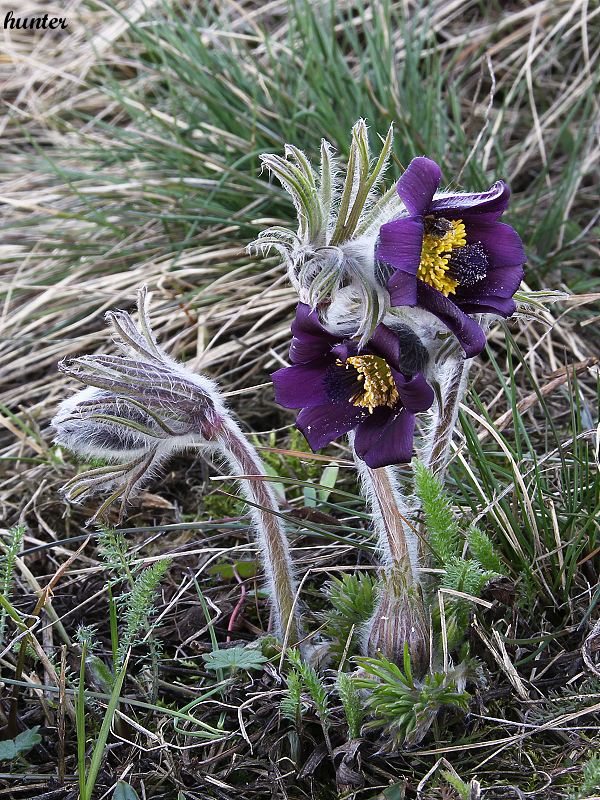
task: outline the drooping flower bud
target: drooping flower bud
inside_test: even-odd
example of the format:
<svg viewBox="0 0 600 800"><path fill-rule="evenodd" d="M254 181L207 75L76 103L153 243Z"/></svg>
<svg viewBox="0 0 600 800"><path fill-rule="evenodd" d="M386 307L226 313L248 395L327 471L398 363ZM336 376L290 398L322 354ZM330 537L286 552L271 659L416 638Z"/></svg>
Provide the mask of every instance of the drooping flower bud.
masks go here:
<svg viewBox="0 0 600 800"><path fill-rule="evenodd" d="M158 347L150 329L147 308L147 293L144 287L139 294L140 331L126 312L109 312L107 316L123 354L86 356L63 361L58 365L61 371L85 384L85 388L61 403L51 424L55 431L55 442L80 455L114 462L74 477L64 488L68 500L80 500L89 495L107 491L112 493L94 515L94 520L120 497L122 517L128 499L144 485L171 454L192 444L214 445L226 413L215 386L209 379L186 370Z"/></svg>
<svg viewBox="0 0 600 800"><path fill-rule="evenodd" d="M108 312L107 316L122 354L85 356L60 363L60 370L87 386L61 404L52 422L56 443L86 457L100 458L110 463L75 476L63 487L68 500L80 500L90 494L110 492L92 519L97 519L114 503L120 499L122 519L128 500L149 480L172 453L190 446L200 444L218 452L224 459L250 505L250 514L260 549L275 614L277 632L293 645L301 640L300 625L296 609L296 588L285 530L276 498L259 455L226 408L216 384L205 376L194 373L168 356L158 345L150 327L147 292L143 287L138 294L139 328L125 311Z"/></svg>

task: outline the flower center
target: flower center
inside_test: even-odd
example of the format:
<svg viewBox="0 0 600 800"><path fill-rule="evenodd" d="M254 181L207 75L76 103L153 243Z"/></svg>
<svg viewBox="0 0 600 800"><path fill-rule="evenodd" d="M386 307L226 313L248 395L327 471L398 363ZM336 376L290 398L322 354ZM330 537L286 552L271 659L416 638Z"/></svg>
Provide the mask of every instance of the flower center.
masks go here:
<svg viewBox="0 0 600 800"><path fill-rule="evenodd" d="M359 391L350 398L353 405L366 408L372 413L376 407L385 406L393 408L399 400L399 395L389 366L383 357L371 355L347 357L344 365L346 369L353 368L357 373L356 378L362 384ZM341 360L337 364L342 365Z"/></svg>
<svg viewBox="0 0 600 800"><path fill-rule="evenodd" d="M489 265L489 258L481 242L476 242L473 244L469 244L453 252L449 264L450 274L457 282L461 287L471 287L486 277Z"/></svg>
<svg viewBox="0 0 600 800"><path fill-rule="evenodd" d="M425 218L423 240L419 266L416 277L446 295L455 293L459 281L448 274L450 261L453 251L466 245L466 231L462 220L446 220L445 218L429 216Z"/></svg>

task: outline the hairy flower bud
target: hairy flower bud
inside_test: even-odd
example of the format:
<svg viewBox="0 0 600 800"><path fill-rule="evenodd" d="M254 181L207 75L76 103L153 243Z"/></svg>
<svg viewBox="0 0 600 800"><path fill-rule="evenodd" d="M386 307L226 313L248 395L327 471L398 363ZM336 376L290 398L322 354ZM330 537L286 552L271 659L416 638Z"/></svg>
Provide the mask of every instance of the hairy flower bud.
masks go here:
<svg viewBox="0 0 600 800"><path fill-rule="evenodd" d="M398 212L401 206L395 191L381 192L380 186L390 158L393 136L391 126L377 158L371 159L366 123L361 118L353 127L348 161L344 181L339 180L339 165L329 142L322 140L319 169L315 169L305 154L292 145L286 145L284 158L270 153L261 157L262 163L275 175L292 198L297 211L298 227L296 232L279 227L272 227L262 232L250 246L254 250L264 252L274 249L281 255L291 283L298 293L301 302L313 309L318 306L328 321L329 307L337 319L356 320L359 335L363 345L369 334L382 319L387 305L387 291L375 278L375 244L380 226Z"/></svg>
<svg viewBox="0 0 600 800"><path fill-rule="evenodd" d="M107 316L123 355L94 355L63 361L58 365L61 371L85 384L85 388L61 403L51 424L55 431L55 442L80 455L115 462L74 477L64 488L67 499L80 500L88 495L111 490L112 494L96 513L95 519L111 504L121 497L121 515L130 496L141 488L171 454L192 444L213 444L222 424L224 409L214 385L207 377L194 374L177 363L159 348L151 332L147 309L147 293L144 287L139 294L140 330L126 312L109 312Z"/></svg>
<svg viewBox="0 0 600 800"><path fill-rule="evenodd" d="M103 492L110 492L92 519L97 519L116 501L121 500L120 519L130 497L155 475L160 465L174 452L199 443L217 451L225 460L249 503L252 522L260 549L275 614L277 632L293 645L302 638L296 609L296 588L285 530L273 489L266 480L266 472L259 455L226 408L216 384L206 377L192 372L168 356L158 345L150 327L147 292L144 286L138 294L139 328L125 311L108 312L107 317L123 355L94 355L61 362L59 369L87 386L61 404L52 422L56 443L86 457L100 458L110 463L75 476L64 487L65 496L72 501Z"/></svg>
<svg viewBox="0 0 600 800"><path fill-rule="evenodd" d="M371 619L365 640L366 654L373 657L380 655L397 664L403 664L405 646L408 646L411 668L415 675L420 677L426 672L429 665L429 630L419 586L411 585L398 567L383 577L384 584L375 613Z"/></svg>

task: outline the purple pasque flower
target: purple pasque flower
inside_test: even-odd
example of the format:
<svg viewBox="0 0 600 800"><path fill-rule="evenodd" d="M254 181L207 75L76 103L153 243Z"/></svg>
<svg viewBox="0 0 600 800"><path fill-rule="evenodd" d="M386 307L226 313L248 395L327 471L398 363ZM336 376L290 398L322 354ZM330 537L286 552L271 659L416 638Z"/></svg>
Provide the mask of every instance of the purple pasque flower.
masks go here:
<svg viewBox="0 0 600 800"><path fill-rule="evenodd" d="M313 450L321 449L335 439L351 431L355 431L354 452L372 468L408 462L412 456L415 413L427 410L433 404L434 392L420 372L405 374L406 368L402 350L402 335L380 323L365 346L359 349L357 341L348 336L331 333L320 323L316 312L302 302L298 307L292 327L293 338L290 349L291 365L272 374L276 401L286 408L301 409L296 423Z"/></svg>
<svg viewBox="0 0 600 800"><path fill-rule="evenodd" d="M419 306L439 318L458 339L468 357L473 357L484 349L486 338L482 328L470 315L487 313L507 317L514 313L516 306L513 297L523 277L523 268L526 258L520 237L513 228L499 221L509 202L510 190L503 181L496 182L488 191L480 193L436 194L441 180L441 169L435 162L425 157L413 159L397 184L397 191L409 214L382 225L376 248L376 261L391 270L387 283L392 306Z"/></svg>

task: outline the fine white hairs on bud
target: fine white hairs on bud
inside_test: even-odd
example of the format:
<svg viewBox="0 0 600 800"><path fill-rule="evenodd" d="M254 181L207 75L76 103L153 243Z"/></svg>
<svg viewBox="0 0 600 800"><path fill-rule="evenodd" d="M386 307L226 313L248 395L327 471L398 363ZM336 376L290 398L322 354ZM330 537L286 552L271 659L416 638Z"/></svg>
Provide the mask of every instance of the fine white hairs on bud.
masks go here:
<svg viewBox="0 0 600 800"><path fill-rule="evenodd" d="M146 288L139 291L138 308L140 328L136 327L130 315L123 311L108 312L106 317L123 354L86 356L60 362L58 369L87 386L73 396L62 402L52 422L56 443L85 457L101 459L112 463L74 477L64 488L68 500L81 500L90 495L110 491L110 495L92 518L97 519L116 500L121 499L121 518L129 498L154 476L162 463L174 452L195 444L214 445L226 412L214 383L205 377L194 374L172 359L158 347L150 328L147 305L148 299Z"/></svg>
<svg viewBox="0 0 600 800"><path fill-rule="evenodd" d="M296 588L285 530L274 492L270 486L262 460L227 409L216 384L205 376L193 373L167 355L158 345L150 327L147 290L142 286L138 296L139 328L128 313L122 311L108 312L107 317L122 355L93 355L60 362L60 370L84 384L85 388L61 404L52 422L56 443L82 456L99 458L110 463L75 476L63 487L67 500L80 501L93 493L109 493L91 521L98 519L116 501L121 500L120 520L130 498L155 475L161 464L174 452L199 444L218 454L228 465L248 502L268 584L278 633L292 644L299 643L301 636L296 606Z"/></svg>
<svg viewBox="0 0 600 800"><path fill-rule="evenodd" d="M399 665L403 663L405 648L408 648L411 668L417 677L421 677L428 669L430 642L429 627L420 588L410 585L400 570L394 569L384 576L382 589L376 610L368 624L363 648L369 657L383 656L394 663Z"/></svg>
<svg viewBox="0 0 600 800"><path fill-rule="evenodd" d="M298 219L297 232L277 226L264 230L250 246L252 250L264 253L273 248L281 255L291 282L298 293L301 301L315 308L319 306L324 323L328 323L327 310L332 300L336 301L336 315L350 319L357 318L359 335L365 340L383 316L389 303L386 291L376 279L374 253L379 227L400 211L401 204L394 186L382 194L380 187L390 157L393 138L392 126L388 131L379 154L375 159L371 158L367 127L361 118L352 129L350 151L344 180L340 180L340 166L328 141L322 140L320 167L316 171L304 153L292 145L286 145L284 157L271 154L262 156L262 162L280 182L293 199ZM339 308L345 300L347 307Z"/></svg>

